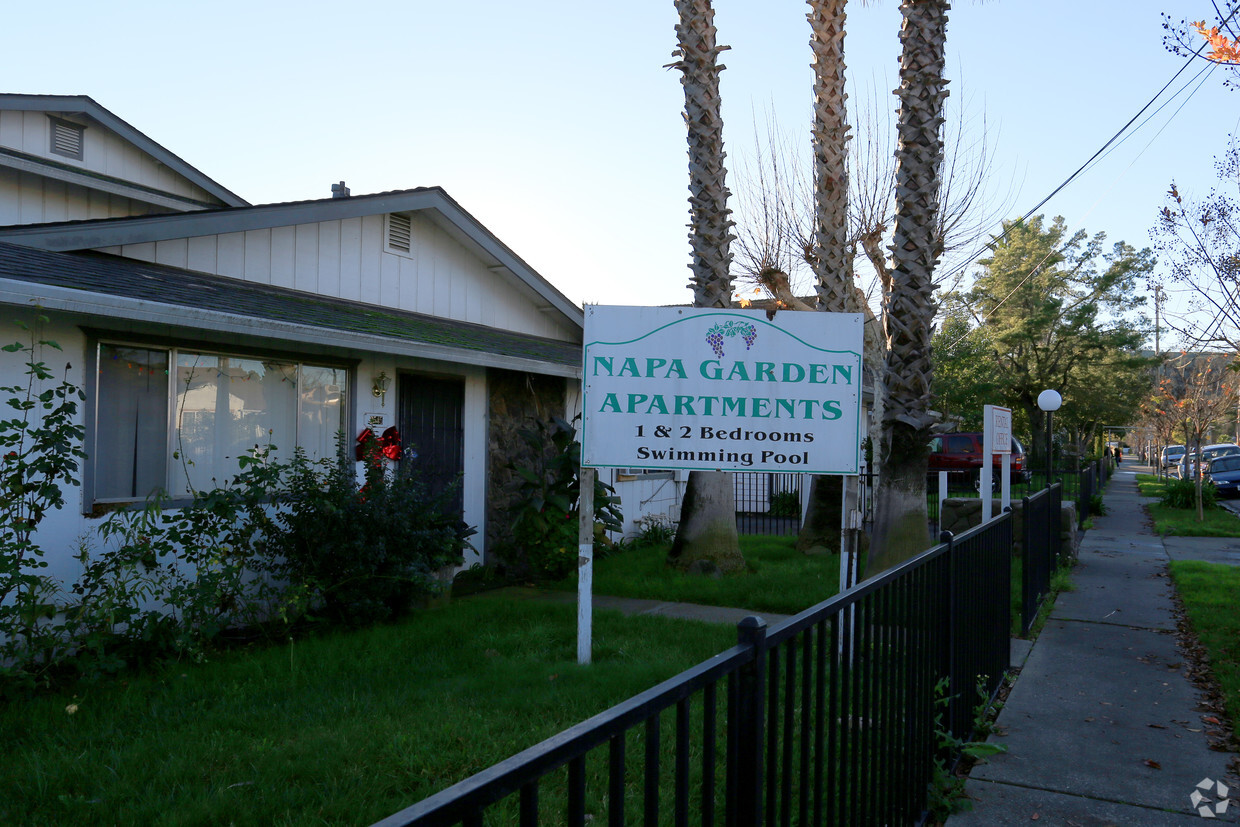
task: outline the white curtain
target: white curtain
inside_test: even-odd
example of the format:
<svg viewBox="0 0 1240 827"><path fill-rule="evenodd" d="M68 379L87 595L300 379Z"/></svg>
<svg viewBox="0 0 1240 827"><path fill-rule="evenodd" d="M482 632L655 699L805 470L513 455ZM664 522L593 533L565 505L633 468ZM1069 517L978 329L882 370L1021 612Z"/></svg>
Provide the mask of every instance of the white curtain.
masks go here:
<svg viewBox="0 0 1240 827"><path fill-rule="evenodd" d="M179 352L177 358L177 378L175 402L176 429L169 489L174 495L183 495L224 485L239 471L238 458L254 447L276 446L276 453L291 456L296 440L297 408L297 366L292 363L185 352Z"/></svg>
<svg viewBox="0 0 1240 827"><path fill-rule="evenodd" d="M97 425L93 453L94 467L94 497L99 500L122 499L143 499L166 484L165 459L167 444L169 384L167 351L108 344L101 344L98 353L97 380Z"/></svg>

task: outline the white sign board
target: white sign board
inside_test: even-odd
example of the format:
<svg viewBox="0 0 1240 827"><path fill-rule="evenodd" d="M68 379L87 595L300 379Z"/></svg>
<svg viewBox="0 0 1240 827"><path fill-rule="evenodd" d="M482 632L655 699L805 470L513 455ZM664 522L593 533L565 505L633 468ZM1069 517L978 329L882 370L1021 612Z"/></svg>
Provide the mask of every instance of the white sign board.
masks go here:
<svg viewBox="0 0 1240 827"><path fill-rule="evenodd" d="M860 314L782 311L770 320L764 311L681 308L592 306L586 307L583 385L583 465L596 467L857 474L860 462L863 318Z"/></svg>
<svg viewBox="0 0 1240 827"><path fill-rule="evenodd" d="M984 405L984 424L982 466L979 477L980 491L982 506L982 522L986 523L994 518L992 506L992 491L993 457L1002 455L1000 470L1001 507L1006 510L1010 505L1010 473L1012 440L1011 429L1011 409L989 405Z"/></svg>
<svg viewBox="0 0 1240 827"><path fill-rule="evenodd" d="M985 426L985 430L989 430L993 436L993 454L1010 454L1012 450L1012 414L1011 409L995 406L985 406L985 410L990 414L990 422Z"/></svg>

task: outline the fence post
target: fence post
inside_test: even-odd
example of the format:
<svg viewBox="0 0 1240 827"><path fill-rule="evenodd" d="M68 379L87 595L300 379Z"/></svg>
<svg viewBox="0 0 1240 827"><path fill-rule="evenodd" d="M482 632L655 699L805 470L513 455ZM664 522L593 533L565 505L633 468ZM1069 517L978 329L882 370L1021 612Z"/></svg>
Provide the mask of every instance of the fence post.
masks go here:
<svg viewBox="0 0 1240 827"><path fill-rule="evenodd" d="M737 776L736 824L745 827L759 827L763 818L763 784L764 775L763 756L765 707L766 621L759 617L749 616L738 623L738 645L751 647L752 657L740 670L738 683Z"/></svg>
<svg viewBox="0 0 1240 827"><path fill-rule="evenodd" d="M1032 596L1032 556L1034 552L1035 539L1033 535L1034 520L1032 519L1031 501L1028 496L1023 499L1022 552L1022 561L1021 629L1022 634L1027 633L1032 624L1033 606L1034 600Z"/></svg>
<svg viewBox="0 0 1240 827"><path fill-rule="evenodd" d="M1060 532L1062 497L1062 488L1052 491L1051 498L1048 509L1046 530L1047 534L1048 555L1050 562L1052 576L1060 565L1061 551Z"/></svg>
<svg viewBox="0 0 1240 827"><path fill-rule="evenodd" d="M953 540L954 536L951 531L944 530L939 533L939 542L949 546L946 555L948 562L948 619L946 641L948 650L946 659L948 683L948 698L959 691L959 682L957 674L957 663L959 630L957 582L960 576L958 563ZM947 716L947 731L954 733L958 732L955 719L955 704L950 702L946 704Z"/></svg>

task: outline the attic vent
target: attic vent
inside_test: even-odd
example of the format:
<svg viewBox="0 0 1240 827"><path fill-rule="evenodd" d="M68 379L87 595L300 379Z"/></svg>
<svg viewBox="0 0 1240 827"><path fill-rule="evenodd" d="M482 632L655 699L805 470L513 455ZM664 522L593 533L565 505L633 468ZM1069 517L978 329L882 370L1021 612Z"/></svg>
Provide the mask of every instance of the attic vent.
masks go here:
<svg viewBox="0 0 1240 827"><path fill-rule="evenodd" d="M411 217L406 214L388 214L387 243L390 250L407 253L411 251Z"/></svg>
<svg viewBox="0 0 1240 827"><path fill-rule="evenodd" d="M51 123L50 152L79 160L83 159L84 126L57 118L49 116Z"/></svg>

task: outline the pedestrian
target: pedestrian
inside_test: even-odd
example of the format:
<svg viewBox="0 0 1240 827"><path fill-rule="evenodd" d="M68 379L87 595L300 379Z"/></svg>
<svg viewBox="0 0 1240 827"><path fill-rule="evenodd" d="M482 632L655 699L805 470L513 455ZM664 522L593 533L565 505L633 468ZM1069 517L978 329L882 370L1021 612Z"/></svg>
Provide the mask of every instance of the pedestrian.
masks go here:
<svg viewBox="0 0 1240 827"><path fill-rule="evenodd" d="M1117 466L1121 463L1122 459L1122 451L1118 443L1113 450L1113 455Z"/></svg>

